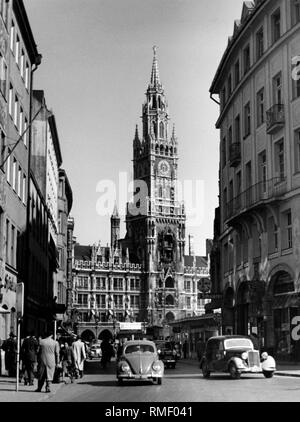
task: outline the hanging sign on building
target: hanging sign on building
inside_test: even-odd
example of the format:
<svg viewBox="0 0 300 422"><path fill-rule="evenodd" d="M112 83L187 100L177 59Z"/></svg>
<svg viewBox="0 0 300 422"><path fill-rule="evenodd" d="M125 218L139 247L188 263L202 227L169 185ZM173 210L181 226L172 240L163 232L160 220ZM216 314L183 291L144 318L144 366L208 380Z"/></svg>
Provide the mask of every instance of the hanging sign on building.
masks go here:
<svg viewBox="0 0 300 422"><path fill-rule="evenodd" d="M142 330L142 323L140 322L126 323L128 322L120 322L120 331L125 330Z"/></svg>
<svg viewBox="0 0 300 422"><path fill-rule="evenodd" d="M16 304L17 318L22 318L24 314L24 283L17 283L16 292Z"/></svg>

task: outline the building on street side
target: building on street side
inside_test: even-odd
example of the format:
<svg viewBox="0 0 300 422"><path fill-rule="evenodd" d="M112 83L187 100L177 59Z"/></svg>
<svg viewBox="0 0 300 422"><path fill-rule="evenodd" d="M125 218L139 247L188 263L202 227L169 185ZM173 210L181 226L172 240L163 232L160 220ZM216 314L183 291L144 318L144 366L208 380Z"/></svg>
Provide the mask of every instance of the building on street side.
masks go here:
<svg viewBox="0 0 300 422"><path fill-rule="evenodd" d="M31 107L31 101L33 73L39 65L41 61L22 0L0 0L0 140L1 144L0 167L0 340L8 337L10 331L16 332L17 317L16 312L16 286L18 282L26 282L27 263L26 256L26 241L27 207L29 179L29 162Z"/></svg>
<svg viewBox="0 0 300 422"><path fill-rule="evenodd" d="M218 286L212 281L216 293L222 294L222 321L224 333L251 334L257 337L261 346L275 354L278 359L300 360L300 350L291 335L295 316L299 315L300 307L300 237L299 233L300 201L300 82L293 77L295 68L299 61L300 23L299 2L287 0L244 1L241 19L234 22L234 30L210 88L211 97L218 95L220 99L220 113L216 126L220 131L220 231L214 245L219 248L220 264L220 273L215 275L218 279Z"/></svg>

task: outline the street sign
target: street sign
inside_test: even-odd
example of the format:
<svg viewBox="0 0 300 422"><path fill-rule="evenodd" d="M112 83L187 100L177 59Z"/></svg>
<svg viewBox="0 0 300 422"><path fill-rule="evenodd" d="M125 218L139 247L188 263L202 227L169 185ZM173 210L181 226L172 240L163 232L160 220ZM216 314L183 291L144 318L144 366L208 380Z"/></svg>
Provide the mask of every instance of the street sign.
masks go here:
<svg viewBox="0 0 300 422"><path fill-rule="evenodd" d="M141 330L142 328L142 323L140 322L126 323L128 322L122 323L124 322L120 322L120 331L125 330Z"/></svg>
<svg viewBox="0 0 300 422"><path fill-rule="evenodd" d="M17 318L22 318L24 314L24 283L17 283L16 290L16 304Z"/></svg>

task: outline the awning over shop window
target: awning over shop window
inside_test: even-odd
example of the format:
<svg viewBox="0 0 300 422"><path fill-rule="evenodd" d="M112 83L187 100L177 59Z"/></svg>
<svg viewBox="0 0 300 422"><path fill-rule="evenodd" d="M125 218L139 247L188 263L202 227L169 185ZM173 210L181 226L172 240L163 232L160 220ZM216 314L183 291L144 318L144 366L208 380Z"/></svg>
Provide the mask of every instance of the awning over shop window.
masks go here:
<svg viewBox="0 0 300 422"><path fill-rule="evenodd" d="M287 294L283 295L275 296L273 304L273 309L282 309L292 307L300 307L300 296L297 292L292 294Z"/></svg>

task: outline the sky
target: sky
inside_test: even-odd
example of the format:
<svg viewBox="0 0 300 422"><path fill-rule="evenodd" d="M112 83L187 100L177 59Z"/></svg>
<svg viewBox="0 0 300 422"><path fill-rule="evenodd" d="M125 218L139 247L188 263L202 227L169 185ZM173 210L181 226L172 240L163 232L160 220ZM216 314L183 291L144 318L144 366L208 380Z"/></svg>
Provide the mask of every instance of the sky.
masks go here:
<svg viewBox="0 0 300 422"><path fill-rule="evenodd" d="M121 173L125 173L129 183L132 178L132 146L136 124L141 134L141 122L142 106L150 79L153 57L152 47L156 44L160 77L168 101L171 124L175 124L178 141L179 166L178 177L180 182L190 181L193 191L191 207L196 208L196 214L188 213L186 233L194 235L194 249L197 254L205 255L205 240L213 237L214 211L218 204L219 132L215 127L218 116L218 105L209 98L209 89L234 25L234 20L240 18L243 2L239 0L38 0L24 0L31 27L39 52L43 57L41 65L34 74L34 89L44 89L48 108L55 114L63 160L63 167L66 171L73 191L73 207L70 213L75 220L74 234L79 243L89 245L100 241L103 246L110 242L110 216L99 213L99 202L103 197L97 186L107 180L116 185L117 201L122 223L121 236L125 235L123 196L119 181Z"/></svg>

